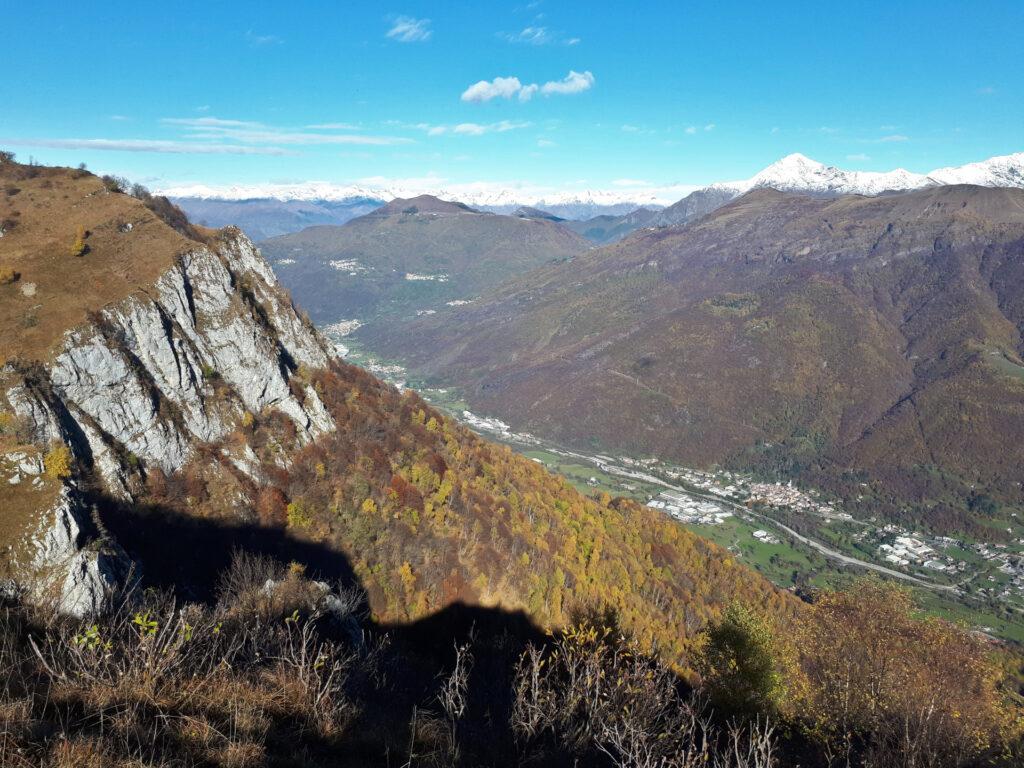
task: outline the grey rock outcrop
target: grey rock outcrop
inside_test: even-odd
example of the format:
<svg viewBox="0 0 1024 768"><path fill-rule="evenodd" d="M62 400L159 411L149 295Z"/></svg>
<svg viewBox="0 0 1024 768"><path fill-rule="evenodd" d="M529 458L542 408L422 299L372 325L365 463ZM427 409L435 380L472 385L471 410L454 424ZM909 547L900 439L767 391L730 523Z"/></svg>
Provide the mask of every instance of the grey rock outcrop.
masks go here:
<svg viewBox="0 0 1024 768"><path fill-rule="evenodd" d="M129 501L134 478L143 471L158 468L169 473L183 467L199 444L221 439L247 412L258 414L277 409L295 423L297 440L302 444L334 428L333 421L303 371L328 365L329 352L315 331L298 315L254 245L237 230L228 230L215 244L186 251L153 285L94 313L88 322L67 331L50 361L27 370L9 364L0 374L0 392L32 441L43 447L59 441L69 446L79 464L93 467L111 495ZM91 548L83 540L82 516L73 491L65 491L53 508L44 512L35 539L37 555L32 568L36 574L47 573L46 586L58 594L62 610L79 615L96 610L125 569L123 554L115 545ZM244 457L243 472L256 476L254 457Z"/></svg>
<svg viewBox="0 0 1024 768"><path fill-rule="evenodd" d="M81 496L72 484L64 483L54 503L41 513L38 526L30 540L31 560L24 569L25 592L33 600L53 607L58 612L78 617L94 614L100 611L114 593L125 587L134 565L117 543L105 537L88 539L89 515Z"/></svg>

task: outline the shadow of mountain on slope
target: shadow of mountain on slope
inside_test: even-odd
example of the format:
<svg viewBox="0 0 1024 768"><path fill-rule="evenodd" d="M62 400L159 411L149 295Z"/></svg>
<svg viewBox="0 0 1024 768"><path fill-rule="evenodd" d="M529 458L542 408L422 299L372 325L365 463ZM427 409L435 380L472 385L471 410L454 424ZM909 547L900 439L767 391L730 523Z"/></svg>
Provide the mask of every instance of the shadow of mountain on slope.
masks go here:
<svg viewBox="0 0 1024 768"><path fill-rule="evenodd" d="M443 714L438 697L456 662L457 648L466 647L472 658L466 690L466 706L457 726L462 765L519 765L522 758L511 728L515 676L519 659L530 644L544 646L552 640L522 612L470 605L456 602L425 618L409 623L380 623L365 617L360 623L368 644L384 639L381 684L361 690L359 720L344 743L344 753L339 764L364 765L400 765L406 762L412 728L442 728ZM369 617L368 595L344 554L321 544L298 540L279 528L190 517L158 506L134 508L109 499L98 500L104 525L141 567L141 587L168 590L183 600L213 605L217 599L219 580L237 553L264 556L285 563L296 561L306 566L306 576L358 592L360 604L356 615ZM307 756L338 760L337 744L302 743ZM553 758L533 765L565 765L572 757L559 751ZM274 727L293 733L295 724L281 723ZM344 641L344 632L334 638Z"/></svg>

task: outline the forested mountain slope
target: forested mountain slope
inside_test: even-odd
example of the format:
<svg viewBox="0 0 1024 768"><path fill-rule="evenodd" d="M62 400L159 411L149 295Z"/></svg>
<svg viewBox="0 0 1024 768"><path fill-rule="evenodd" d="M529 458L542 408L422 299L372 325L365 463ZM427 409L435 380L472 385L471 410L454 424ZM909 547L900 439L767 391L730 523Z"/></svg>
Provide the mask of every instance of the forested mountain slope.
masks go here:
<svg viewBox="0 0 1024 768"><path fill-rule="evenodd" d="M369 332L371 346L412 362L415 371L464 388L471 403L522 428L574 444L666 457L695 465L728 463L799 475L894 514L909 503L940 513L963 505L976 486L1010 502L1020 497L1024 419L1021 333L1024 319L1024 191L965 186L944 186L891 196L824 199L758 189L690 225L647 231L578 258L573 264L541 269L452 314Z"/></svg>
<svg viewBox="0 0 1024 768"><path fill-rule="evenodd" d="M18 222L0 242L0 262L12 277L1 287L4 308L11 307L4 347L2 440L15 472L3 492L12 517L3 527L10 574L38 592L43 582L56 590L65 609L81 614L100 608L133 563L148 580L203 598L220 566L244 537L217 539L220 531L252 527L257 538L303 543L334 573L344 561L367 592L373 615L386 621L419 618L458 601L526 610L540 625L559 626L573 610L606 605L618 610L625 624L678 660L699 629L739 595L783 609L791 601L721 550L632 503L587 499L531 461L489 444L431 410L413 393L402 394L356 368L332 360L316 332L298 316L259 254L238 230L197 232L182 219L176 230L149 209L163 205L139 192L136 199L86 172L3 164L7 184L6 216ZM199 546L204 532L219 542L198 559L181 553ZM437 201L431 214L466 210ZM169 548L168 541L179 528L194 531ZM38 323L18 322L17 314L34 313ZM546 225L509 219L526 228Z"/></svg>
<svg viewBox="0 0 1024 768"><path fill-rule="evenodd" d="M365 323L383 315L397 320L416 316L417 312L444 312L448 302L467 302L504 280L543 265L566 260L586 250L590 244L555 221L479 212L462 205L426 195L406 200L395 200L380 209L340 227L312 227L300 232L268 240L260 244L281 280L316 321L323 324L355 319Z"/></svg>

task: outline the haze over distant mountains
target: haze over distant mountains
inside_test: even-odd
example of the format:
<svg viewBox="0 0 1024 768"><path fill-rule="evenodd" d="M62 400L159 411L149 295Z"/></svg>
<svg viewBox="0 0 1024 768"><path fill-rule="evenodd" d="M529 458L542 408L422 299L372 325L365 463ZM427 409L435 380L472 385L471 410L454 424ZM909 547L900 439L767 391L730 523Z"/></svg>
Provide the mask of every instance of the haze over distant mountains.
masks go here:
<svg viewBox="0 0 1024 768"><path fill-rule="evenodd" d="M461 202L479 209L508 214L523 206L540 209L561 218L583 221L599 216L624 216L639 208L658 209L671 208L694 193L698 196L685 208L701 215L753 188L764 187L817 194L873 194L947 184L970 184L995 187L1024 187L1024 151L956 167L939 168L924 174L898 169L887 172L850 171L820 163L800 154L790 154L745 180L720 182L700 187L694 185L640 186L572 191L535 187L512 187L491 183L449 184L424 180L415 184L366 184L342 185L318 181L299 183L213 186L201 184L174 186L160 190L183 208L195 221L212 226L239 225L256 239L297 231L312 224L342 224L389 200L411 198L424 194ZM686 222L673 214L653 221L654 226ZM597 225L624 234L632 230L613 221Z"/></svg>
<svg viewBox="0 0 1024 768"><path fill-rule="evenodd" d="M568 260L592 247L586 240L540 212L521 211L517 217L477 211L461 203L447 202L427 194L408 199L396 199L342 226L318 226L264 241L260 246L280 278L317 323L329 324L356 319L365 324L386 317L394 322L448 306L460 306L504 281L548 264Z"/></svg>

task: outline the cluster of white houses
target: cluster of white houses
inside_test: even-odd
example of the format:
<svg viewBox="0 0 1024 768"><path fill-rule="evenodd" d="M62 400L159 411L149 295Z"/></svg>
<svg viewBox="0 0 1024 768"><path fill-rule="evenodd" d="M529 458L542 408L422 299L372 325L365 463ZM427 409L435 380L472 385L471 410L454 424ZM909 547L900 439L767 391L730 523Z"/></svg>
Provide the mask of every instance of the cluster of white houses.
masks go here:
<svg viewBox="0 0 1024 768"><path fill-rule="evenodd" d="M647 506L655 509L662 510L679 521L693 524L714 525L720 524L726 519L732 516L732 512L713 502L671 491L664 491L656 498L648 502Z"/></svg>

